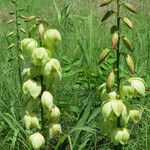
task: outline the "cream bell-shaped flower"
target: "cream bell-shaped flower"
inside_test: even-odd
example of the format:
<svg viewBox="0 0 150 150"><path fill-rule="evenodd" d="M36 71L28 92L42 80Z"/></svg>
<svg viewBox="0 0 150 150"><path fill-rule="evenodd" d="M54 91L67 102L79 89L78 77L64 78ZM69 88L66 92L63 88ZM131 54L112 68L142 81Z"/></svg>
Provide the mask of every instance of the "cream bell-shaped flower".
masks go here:
<svg viewBox="0 0 150 150"><path fill-rule="evenodd" d="M27 130L28 129L31 127L31 117L29 115L25 115L24 118L24 122Z"/></svg>
<svg viewBox="0 0 150 150"><path fill-rule="evenodd" d="M110 115L113 110L113 112L114 114L119 117L120 116L122 112L124 107L127 107L123 104L122 100L118 99L114 99L116 98L114 96L116 95L112 95L112 99L108 100L110 101L105 101L102 106L102 114L105 120L106 119L110 116Z"/></svg>
<svg viewBox="0 0 150 150"><path fill-rule="evenodd" d="M58 107L56 106L55 105L52 109L46 112L46 118L49 120L54 122L59 120L60 116L60 111Z"/></svg>
<svg viewBox="0 0 150 150"><path fill-rule="evenodd" d="M33 53L34 49L38 47L38 43L33 39L31 38L27 38L21 41L21 49L24 55L28 57L31 57L32 53Z"/></svg>
<svg viewBox="0 0 150 150"><path fill-rule="evenodd" d="M41 67L39 66L33 66L30 68L26 68L23 70L21 75L23 76L27 75L29 77L33 77L33 78L37 77L41 75Z"/></svg>
<svg viewBox="0 0 150 150"><path fill-rule="evenodd" d="M41 101L42 105L45 110L51 110L54 105L53 102L53 97L50 92L46 91L44 91L41 97Z"/></svg>
<svg viewBox="0 0 150 150"><path fill-rule="evenodd" d="M42 67L42 71L45 85L46 85L46 88L48 88L55 84L57 84L61 79L61 67L59 61L57 59L51 58L48 63L47 63Z"/></svg>
<svg viewBox="0 0 150 150"><path fill-rule="evenodd" d="M53 46L57 41L61 41L61 35L58 30L54 29L50 29L46 31L44 35L44 43L49 47Z"/></svg>
<svg viewBox="0 0 150 150"><path fill-rule="evenodd" d="M45 139L44 139L43 135L38 132L33 134L29 137L29 143L32 147L34 150L37 150L44 147L45 143Z"/></svg>
<svg viewBox="0 0 150 150"><path fill-rule="evenodd" d="M130 78L128 81L131 83L131 87L132 87L140 94L144 96L145 96L145 84L144 86L145 83L143 79L138 77L132 77L134 78Z"/></svg>
<svg viewBox="0 0 150 150"><path fill-rule="evenodd" d="M117 145L118 143L119 145L119 143L123 145L127 143L129 139L130 135L127 129L125 128L121 129L123 128L117 128L119 129L115 129L114 132L113 130L110 136L112 142Z"/></svg>
<svg viewBox="0 0 150 150"><path fill-rule="evenodd" d="M140 121L142 114L143 113L139 110L130 110L129 112L129 116L134 123L138 123Z"/></svg>
<svg viewBox="0 0 150 150"><path fill-rule="evenodd" d="M51 55L49 51L42 47L34 49L34 51L33 51L31 59L34 64L34 65L38 66L41 66L47 63L50 59Z"/></svg>
<svg viewBox="0 0 150 150"><path fill-rule="evenodd" d="M40 95L42 87L41 89L41 87L40 83L30 79L24 83L23 86L23 90L24 94L27 94L29 92L34 99L36 98Z"/></svg>
<svg viewBox="0 0 150 150"><path fill-rule="evenodd" d="M31 125L32 127L40 129L40 127L39 122L37 117L31 117Z"/></svg>
<svg viewBox="0 0 150 150"><path fill-rule="evenodd" d="M49 132L50 138L51 138L58 135L62 133L61 126L60 124L52 124L50 127Z"/></svg>

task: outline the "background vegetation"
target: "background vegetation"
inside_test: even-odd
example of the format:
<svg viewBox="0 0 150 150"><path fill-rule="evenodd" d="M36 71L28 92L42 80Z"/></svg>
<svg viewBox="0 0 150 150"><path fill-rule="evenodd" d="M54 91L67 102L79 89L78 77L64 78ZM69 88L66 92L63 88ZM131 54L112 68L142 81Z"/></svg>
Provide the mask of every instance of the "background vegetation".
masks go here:
<svg viewBox="0 0 150 150"><path fill-rule="evenodd" d="M100 108L101 102L97 88L105 81L107 75L111 68L111 64L114 60L112 56L100 68L98 65L98 57L100 53L106 46L111 44L111 38L109 28L114 20L109 20L104 23L101 23L101 19L105 12L105 8L99 8L99 1L93 0L25 0L27 1L19 0L19 7L24 9L22 14L26 16L35 15L42 17L47 18L49 23L48 27L52 28L56 28L62 33L62 43L58 44L57 56L62 65L63 73L62 81L57 87L55 93L55 100L58 107L60 108L62 116L60 121L64 134L52 141L52 149L81 149L92 150L108 150L111 148L111 144L101 133L101 119ZM0 150L6 150L13 149L17 150L28 149L28 144L26 138L26 132L21 119L23 110L19 96L19 91L17 54L15 48L7 50L7 43L5 35L15 28L14 25L7 25L6 22L12 17L8 14L14 7L12 3L8 0L0 0L0 72ZM150 9L149 0L133 0L138 9L138 14L133 19L136 28L128 34L129 38L132 39L135 51L134 52L134 60L136 64L136 74L139 76L144 78L147 83L147 89L150 89L150 36L150 15L149 11ZM137 101L143 106L144 110L142 121L137 125L132 127L131 139L129 144L124 148L128 150L150 150L150 124L149 126L150 118L150 92L147 91L146 97ZM122 75L126 75L127 66L121 63ZM126 33L127 29L124 26L122 32ZM21 39L27 36L21 33ZM24 22L21 22L21 26L25 27ZM16 42L13 37L11 42ZM129 17L132 18L132 13ZM22 69L25 64L22 64Z"/></svg>

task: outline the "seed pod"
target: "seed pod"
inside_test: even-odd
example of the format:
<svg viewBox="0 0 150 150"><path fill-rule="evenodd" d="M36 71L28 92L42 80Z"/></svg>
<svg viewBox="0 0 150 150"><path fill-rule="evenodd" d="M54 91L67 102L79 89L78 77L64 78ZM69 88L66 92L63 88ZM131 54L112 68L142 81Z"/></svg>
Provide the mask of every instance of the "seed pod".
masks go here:
<svg viewBox="0 0 150 150"><path fill-rule="evenodd" d="M140 121L142 114L140 110L130 110L129 115L130 117L134 123L138 123Z"/></svg>
<svg viewBox="0 0 150 150"><path fill-rule="evenodd" d="M129 54L126 56L126 61L127 65L131 72L132 73L134 73L134 64L133 60Z"/></svg>
<svg viewBox="0 0 150 150"><path fill-rule="evenodd" d="M113 70L108 76L106 83L106 87L107 91L110 91L115 81L115 75Z"/></svg>
<svg viewBox="0 0 150 150"><path fill-rule="evenodd" d="M33 51L31 58L31 61L35 64L33 65L40 66L44 65L50 60L51 54L49 51L42 47L38 47L40 48L35 48Z"/></svg>
<svg viewBox="0 0 150 150"><path fill-rule="evenodd" d="M99 57L99 64L101 64L105 59L108 55L110 51L111 50L107 48L103 50Z"/></svg>
<svg viewBox="0 0 150 150"><path fill-rule="evenodd" d="M29 143L32 147L34 150L36 150L44 147L45 143L45 140L43 136L41 136L43 135L38 132L37 132L33 134L29 137Z"/></svg>
<svg viewBox="0 0 150 150"><path fill-rule="evenodd" d="M51 138L58 135L62 133L61 126L60 124L52 124L50 127L49 132L50 138Z"/></svg>
<svg viewBox="0 0 150 150"><path fill-rule="evenodd" d="M47 111L46 114L47 119L54 122L59 120L60 116L60 111L58 107L54 106L51 110Z"/></svg>
<svg viewBox="0 0 150 150"><path fill-rule="evenodd" d="M39 26L39 34L42 38L43 37L45 30L44 25L41 23Z"/></svg>
<svg viewBox="0 0 150 150"><path fill-rule="evenodd" d="M27 22L31 21L37 17L35 16L30 16L25 18L25 22Z"/></svg>
<svg viewBox="0 0 150 150"><path fill-rule="evenodd" d="M131 42L127 37L124 37L123 40L124 45L132 52L133 50Z"/></svg>
<svg viewBox="0 0 150 150"><path fill-rule="evenodd" d="M51 110L54 104L53 103L53 97L50 92L46 91L44 91L41 97L41 101L42 105L45 110Z"/></svg>
<svg viewBox="0 0 150 150"><path fill-rule="evenodd" d="M117 31L113 33L112 38L112 47L113 49L116 48L117 45L119 41L119 35Z"/></svg>
<svg viewBox="0 0 150 150"><path fill-rule="evenodd" d="M126 17L123 17L123 20L126 25L130 28L133 29L133 25L131 21Z"/></svg>
<svg viewBox="0 0 150 150"><path fill-rule="evenodd" d="M126 128L120 129L122 128L117 128L119 129L116 129L112 132L110 136L111 140L114 144L119 144L119 143L124 145L125 144L128 142L130 136L128 130Z"/></svg>
<svg viewBox="0 0 150 150"><path fill-rule="evenodd" d="M61 36L58 30L54 29L49 29L51 30L47 30L44 35L44 43L48 46L50 47L54 45L57 41L61 41Z"/></svg>
<svg viewBox="0 0 150 150"><path fill-rule="evenodd" d="M28 57L32 57L31 56L35 48L37 48L38 44L35 40L30 38L27 38L21 41L21 49L24 55Z"/></svg>
<svg viewBox="0 0 150 150"><path fill-rule="evenodd" d="M31 117L27 115L24 116L24 122L27 130L28 129L31 127Z"/></svg>
<svg viewBox="0 0 150 150"><path fill-rule="evenodd" d="M137 11L135 7L131 4L127 3L124 3L124 6L129 10L134 13L137 13Z"/></svg>
<svg viewBox="0 0 150 150"><path fill-rule="evenodd" d="M101 5L100 3L100 7L102 7L107 5L113 0L102 0Z"/></svg>
<svg viewBox="0 0 150 150"><path fill-rule="evenodd" d="M8 50L12 49L15 45L16 44L12 44L8 46L7 49Z"/></svg>

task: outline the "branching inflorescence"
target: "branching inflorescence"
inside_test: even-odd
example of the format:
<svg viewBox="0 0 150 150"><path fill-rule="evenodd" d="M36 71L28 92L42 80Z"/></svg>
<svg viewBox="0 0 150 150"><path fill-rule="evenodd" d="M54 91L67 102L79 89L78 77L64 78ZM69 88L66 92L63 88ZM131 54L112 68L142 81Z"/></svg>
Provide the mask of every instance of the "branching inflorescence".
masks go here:
<svg viewBox="0 0 150 150"><path fill-rule="evenodd" d="M61 80L61 68L60 64L58 60L54 58L54 52L56 43L61 40L61 36L57 29L52 29L45 31L43 24L39 24L39 40L40 38L39 45L35 39L29 38L22 40L21 45L21 49L25 59L29 60L31 63L31 67L23 70L23 75L27 75L28 79L23 85L23 92L29 95L29 100L26 101L26 114L24 118L25 125L30 134L29 140L30 146L34 149L39 149L43 147L46 143L47 139L49 139L62 133L61 126L58 122L60 117L60 111L58 107L54 104L52 88L57 82ZM48 143L47 141L47 145L49 145Z"/></svg>
<svg viewBox="0 0 150 150"><path fill-rule="evenodd" d="M132 99L133 99L142 95L143 97L145 94L145 83L143 79L139 77L133 77L134 71L134 63L132 57L129 55L133 52L133 48L132 45L130 41L127 37L123 36L121 32L121 26L120 28L121 21L131 29L133 29L133 25L131 21L126 17L122 15L120 10L124 8L132 12L133 13L137 13L136 9L135 8L132 4L124 2L125 1L121 2L121 0L102 0L100 7L106 6L112 2L116 2L116 10L111 10L106 13L102 19L103 22L114 14L116 14L116 25L112 27L112 44L111 48L108 48L104 49L100 55L99 60L99 64L103 63L103 62L110 53L111 52L116 52L116 60L113 65L113 68L111 72L108 76L106 83L105 83L100 86L101 94L101 98L102 102L101 111L104 119L103 122L106 129L105 133L111 140L115 145L123 145L127 143L129 139L130 135L130 132L128 128L127 130L128 123L130 120L137 124L140 121L142 113L142 107L138 105L131 103ZM121 56L125 56L125 60L128 67L131 73L129 77L120 78L120 57L123 57ZM130 51L123 51L120 46L121 42L125 45L124 46ZM121 149L121 146L120 148L117 149Z"/></svg>

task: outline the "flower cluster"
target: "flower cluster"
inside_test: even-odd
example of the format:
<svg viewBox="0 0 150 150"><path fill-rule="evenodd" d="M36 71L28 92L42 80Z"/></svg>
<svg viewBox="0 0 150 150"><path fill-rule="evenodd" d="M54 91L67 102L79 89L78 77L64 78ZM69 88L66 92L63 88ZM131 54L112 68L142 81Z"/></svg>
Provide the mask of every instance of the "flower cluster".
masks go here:
<svg viewBox="0 0 150 150"><path fill-rule="evenodd" d="M54 98L52 94L52 88L57 82L61 80L61 67L59 62L57 59L53 58L54 48L57 42L61 40L61 36L57 29L51 29L44 32L44 28L40 26L40 31L39 31L43 45L38 46L38 42L35 40L31 38L27 38L21 41L21 48L24 58L29 60L32 64L30 68L27 68L23 70L22 75L27 75L28 79L23 85L23 90L24 94L26 94L30 95L30 97L26 105L26 115L24 116L24 120L26 128L27 129L34 128L34 133L30 135L29 140L30 146L34 149L39 149L45 146L45 140L44 135L41 134L45 131L43 131L42 123L43 119L42 117L44 117L48 123L49 129L49 134L50 138L51 138L58 135L62 133L61 126L58 122L60 117L60 111L58 107L54 104ZM43 116L38 114L41 113L43 114Z"/></svg>
<svg viewBox="0 0 150 150"><path fill-rule="evenodd" d="M127 82L123 81L121 84L119 94L118 94L114 91L112 91L108 92L107 87L108 85L106 84L115 82L110 81L101 85L100 87L101 93L101 98L103 102L102 105L102 113L104 120L104 125L107 126L107 130L105 134L107 134L110 138L113 143L117 145L118 144L126 144L129 139L130 134L128 129L127 128L128 121L131 120L135 123L137 123L140 121L142 113L142 111L141 107L138 107L130 104L131 101L130 100L137 97L137 96L142 95L144 96L145 92L145 84L142 78L136 77L134 77L129 79L128 80ZM112 80L112 78L107 79L110 80ZM110 86L113 87L113 85Z"/></svg>

